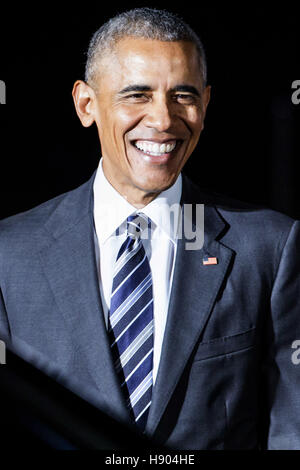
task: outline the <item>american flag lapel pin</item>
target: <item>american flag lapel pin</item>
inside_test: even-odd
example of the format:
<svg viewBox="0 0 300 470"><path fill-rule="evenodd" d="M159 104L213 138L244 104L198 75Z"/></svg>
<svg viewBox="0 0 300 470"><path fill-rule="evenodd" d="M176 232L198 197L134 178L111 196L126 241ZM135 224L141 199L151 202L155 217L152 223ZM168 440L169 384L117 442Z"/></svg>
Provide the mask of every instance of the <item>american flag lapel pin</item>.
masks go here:
<svg viewBox="0 0 300 470"><path fill-rule="evenodd" d="M218 260L217 257L204 257L203 260L203 265L214 265L218 264Z"/></svg>

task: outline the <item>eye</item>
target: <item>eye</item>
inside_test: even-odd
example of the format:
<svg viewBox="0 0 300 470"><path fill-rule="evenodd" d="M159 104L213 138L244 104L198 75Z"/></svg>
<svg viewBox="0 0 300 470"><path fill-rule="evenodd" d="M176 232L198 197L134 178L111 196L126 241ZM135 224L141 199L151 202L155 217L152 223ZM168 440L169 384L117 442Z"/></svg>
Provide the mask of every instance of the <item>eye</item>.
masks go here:
<svg viewBox="0 0 300 470"><path fill-rule="evenodd" d="M131 94L126 96L126 99L133 102L144 102L148 100L149 99L147 95L144 93L133 93Z"/></svg>
<svg viewBox="0 0 300 470"><path fill-rule="evenodd" d="M196 99L194 95L185 93L184 94L180 93L182 94L176 94L174 97L175 100L180 103L187 104L191 104L195 103Z"/></svg>

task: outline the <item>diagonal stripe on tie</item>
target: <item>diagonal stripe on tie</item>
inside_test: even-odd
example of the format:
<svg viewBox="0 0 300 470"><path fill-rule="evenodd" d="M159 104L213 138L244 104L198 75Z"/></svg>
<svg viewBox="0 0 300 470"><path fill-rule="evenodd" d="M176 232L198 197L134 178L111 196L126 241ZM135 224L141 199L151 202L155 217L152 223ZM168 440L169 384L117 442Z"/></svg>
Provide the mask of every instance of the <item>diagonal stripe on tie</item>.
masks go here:
<svg viewBox="0 0 300 470"><path fill-rule="evenodd" d="M144 262L137 267L132 273L131 271L131 277L127 276L115 290L111 298L111 307L116 310L120 305L128 296L132 294L132 290L133 286L137 286L146 279L149 275L147 270L146 259L144 256Z"/></svg>
<svg viewBox="0 0 300 470"><path fill-rule="evenodd" d="M126 320L125 325L120 328L120 332L119 335L111 345L112 348L118 341L118 344L120 345L120 341L128 329L129 328L133 325L133 323L138 321L138 319L141 323L144 322L144 317L146 309L149 307L148 311L150 312L151 310L151 304L153 301L153 299L150 299L148 303L136 314L136 310L134 308L134 317L128 324L128 318L124 320ZM114 334L116 337L116 328ZM126 312L128 313L132 310L128 311ZM136 328L137 326L137 322L135 326ZM121 349L119 345L119 349L120 350ZM150 320L151 318L149 314ZM125 350L125 348L124 347L123 350ZM143 315L143 317L140 316Z"/></svg>
<svg viewBox="0 0 300 470"><path fill-rule="evenodd" d="M125 383L126 382L128 384L128 382L136 371L145 360L152 354L153 354L153 349L154 348L150 349L146 355L143 355L142 359L137 364L133 369L132 367L130 374L129 371L126 375L126 379L121 385L122 387ZM126 386L129 388L128 385ZM153 361L153 358L152 359Z"/></svg>
<svg viewBox="0 0 300 470"><path fill-rule="evenodd" d="M138 364L148 353L151 349L150 349L153 345L153 339L152 335L149 335L149 336L146 340L138 350L136 354L130 357L130 358L122 367L122 371L124 378L123 382L124 381L126 376L126 380L130 375L130 374Z"/></svg>
<svg viewBox="0 0 300 470"><path fill-rule="evenodd" d="M116 310L114 312L111 316L110 320L111 328L115 328L115 326L122 318L131 306L140 299L141 296L146 292L149 287L152 287L152 283L151 272L129 295L118 307L115 305Z"/></svg>
<svg viewBox="0 0 300 470"><path fill-rule="evenodd" d="M128 284L132 282L132 277L135 275L140 280L141 276L139 272L136 273L137 270L142 270L146 272L147 267L144 262L146 259L146 253L141 260L140 257L141 249L135 255L122 269L114 279L114 290L112 293L112 298L114 297L121 287L125 284L127 280L129 280ZM123 275L126 273L126 276Z"/></svg>
<svg viewBox="0 0 300 470"><path fill-rule="evenodd" d="M126 263L128 261L136 254L136 250L134 246L132 245L130 245L128 249L120 256L116 262L114 269L114 275L115 277L118 273Z"/></svg>
<svg viewBox="0 0 300 470"><path fill-rule="evenodd" d="M153 335L153 321L149 324L147 324L143 331L141 331L129 345L126 350L122 353L118 359L115 364L117 371L118 371L122 368L124 368L129 361L134 355L138 353L147 339Z"/></svg>
<svg viewBox="0 0 300 470"><path fill-rule="evenodd" d="M120 248L115 265L110 307L108 331L112 354L116 370L120 380L120 386L124 393L127 405L131 411L136 423L142 431L145 427L151 402L153 382L153 331L154 327L153 316L153 300L152 279L150 267L141 239L141 233L150 223L144 214L127 217L127 238Z"/></svg>

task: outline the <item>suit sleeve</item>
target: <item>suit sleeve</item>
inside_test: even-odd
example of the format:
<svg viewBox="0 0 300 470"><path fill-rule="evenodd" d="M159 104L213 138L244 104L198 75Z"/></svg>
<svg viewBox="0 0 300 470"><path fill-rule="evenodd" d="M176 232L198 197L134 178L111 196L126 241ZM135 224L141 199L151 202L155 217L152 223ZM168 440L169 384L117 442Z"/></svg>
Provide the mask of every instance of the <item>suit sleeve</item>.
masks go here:
<svg viewBox="0 0 300 470"><path fill-rule="evenodd" d="M292 226L283 249L271 295L271 314L269 318L267 347L268 361L264 372L267 380L267 413L269 421L266 442L266 448L271 449L296 450L300 449L300 221L295 221Z"/></svg>

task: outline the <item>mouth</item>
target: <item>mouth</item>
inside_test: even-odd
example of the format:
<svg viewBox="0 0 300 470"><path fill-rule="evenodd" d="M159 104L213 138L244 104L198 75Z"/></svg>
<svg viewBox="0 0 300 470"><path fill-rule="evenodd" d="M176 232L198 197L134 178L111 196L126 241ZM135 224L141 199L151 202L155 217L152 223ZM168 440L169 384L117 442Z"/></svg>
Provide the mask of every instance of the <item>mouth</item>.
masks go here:
<svg viewBox="0 0 300 470"><path fill-rule="evenodd" d="M148 140L137 140L130 142L133 146L139 153L143 155L145 159L151 162L164 163L170 159L175 153L178 149L183 140L173 139L161 143L159 142Z"/></svg>

